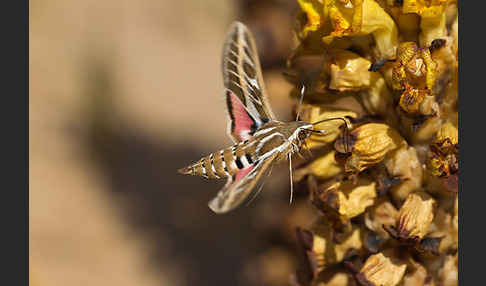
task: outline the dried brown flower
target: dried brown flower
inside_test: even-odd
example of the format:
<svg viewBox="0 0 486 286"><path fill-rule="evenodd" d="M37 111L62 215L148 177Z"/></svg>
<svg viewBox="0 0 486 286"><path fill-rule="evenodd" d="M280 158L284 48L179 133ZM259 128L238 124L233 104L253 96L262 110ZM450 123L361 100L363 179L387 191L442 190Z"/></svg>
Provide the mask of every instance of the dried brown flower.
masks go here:
<svg viewBox="0 0 486 286"><path fill-rule="evenodd" d="M362 236L362 231L358 226L353 226L350 232L343 240L338 243L334 242L332 227L323 220L319 220L310 230L306 230L299 228L297 230L297 236L303 259L303 264L300 271L302 276L299 280L304 280L311 281L316 278L319 273L330 266L341 262L352 255L361 251L363 247Z"/></svg>
<svg viewBox="0 0 486 286"><path fill-rule="evenodd" d="M439 177L439 179L435 179L440 181L439 188L449 192L458 192L457 180L459 165L458 153L459 149L458 138L458 130L452 123L447 122L442 125L431 143L427 158L427 170L432 176ZM434 184L434 179L429 179Z"/></svg>
<svg viewBox="0 0 486 286"><path fill-rule="evenodd" d="M315 195L315 200L319 200L317 202L328 210L331 209L344 220L348 220L361 214L365 211L367 207L373 205L377 196L376 189L376 183L366 178L360 178L356 184L350 181L338 181Z"/></svg>
<svg viewBox="0 0 486 286"><path fill-rule="evenodd" d="M407 266L405 262L396 257L396 251L385 251L370 256L366 261L356 276L357 279L360 284L366 286L393 286L398 285L404 276Z"/></svg>
<svg viewBox="0 0 486 286"><path fill-rule="evenodd" d="M395 226L384 226L391 236L402 242L414 245L417 245L425 236L429 232L429 227L434 217L434 213L436 202L431 196L424 192L417 192L409 194L399 211Z"/></svg>
<svg viewBox="0 0 486 286"><path fill-rule="evenodd" d="M384 159L387 153L399 147L406 146L407 144L405 140L394 130L385 124L375 123L369 123L358 127L350 132L349 134L344 132L342 134L335 142L334 147L340 156L345 156L344 165L345 172L355 174L360 172L367 168L380 162Z"/></svg>

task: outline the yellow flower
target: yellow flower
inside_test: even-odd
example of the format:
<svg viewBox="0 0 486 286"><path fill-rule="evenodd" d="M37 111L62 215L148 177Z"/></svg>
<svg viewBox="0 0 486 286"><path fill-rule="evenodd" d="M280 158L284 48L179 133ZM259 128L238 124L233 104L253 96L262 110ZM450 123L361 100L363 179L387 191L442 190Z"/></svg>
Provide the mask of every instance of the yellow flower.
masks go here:
<svg viewBox="0 0 486 286"><path fill-rule="evenodd" d="M400 44L397 50L397 58L394 64L392 72L392 87L397 90L402 90L406 88L406 84L410 84L410 88L425 89L432 91L437 77L437 64L432 59L428 48L418 48L415 42L405 42Z"/></svg>
<svg viewBox="0 0 486 286"><path fill-rule="evenodd" d="M393 20L383 9L380 5L373 0L349 0L345 1L331 0L315 1L317 0L298 0L298 3L303 13L306 14L304 23L298 32L301 39L304 39L315 34L319 36L326 45L330 45L335 38L341 38L347 36L359 36L372 34L375 40L378 53L377 57L392 58L395 56L395 52L398 42L398 31ZM323 45L320 50L323 50Z"/></svg>

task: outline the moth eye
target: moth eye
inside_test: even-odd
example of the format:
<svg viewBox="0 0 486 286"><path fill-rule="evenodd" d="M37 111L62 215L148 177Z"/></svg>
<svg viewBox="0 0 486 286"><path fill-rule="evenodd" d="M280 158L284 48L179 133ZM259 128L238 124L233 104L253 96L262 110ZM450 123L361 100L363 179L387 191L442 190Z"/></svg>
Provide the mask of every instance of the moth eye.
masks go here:
<svg viewBox="0 0 486 286"><path fill-rule="evenodd" d="M301 130L301 132L300 130L298 136L300 140L305 140L308 136L307 132L305 130Z"/></svg>

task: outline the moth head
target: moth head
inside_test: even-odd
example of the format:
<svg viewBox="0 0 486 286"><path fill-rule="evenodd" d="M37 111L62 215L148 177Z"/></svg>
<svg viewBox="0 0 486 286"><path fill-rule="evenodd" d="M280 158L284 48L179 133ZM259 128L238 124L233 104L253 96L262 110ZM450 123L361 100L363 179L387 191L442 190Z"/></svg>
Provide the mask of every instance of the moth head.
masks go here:
<svg viewBox="0 0 486 286"><path fill-rule="evenodd" d="M328 121L336 120L340 120L343 121L344 132L346 133L348 132L348 128L347 123L344 118L336 117L338 118L331 118L314 122L315 123L300 122L299 121L300 125L297 129L298 130L296 138L298 142L297 143L301 144L305 142L305 140L311 136L312 134L317 135L326 135L326 130L324 129L317 129L316 126L321 123Z"/></svg>
<svg viewBox="0 0 486 286"><path fill-rule="evenodd" d="M313 126L311 123L301 121L297 121L296 123L295 121L296 126L293 138L295 141L299 146L303 144L308 137L312 134Z"/></svg>

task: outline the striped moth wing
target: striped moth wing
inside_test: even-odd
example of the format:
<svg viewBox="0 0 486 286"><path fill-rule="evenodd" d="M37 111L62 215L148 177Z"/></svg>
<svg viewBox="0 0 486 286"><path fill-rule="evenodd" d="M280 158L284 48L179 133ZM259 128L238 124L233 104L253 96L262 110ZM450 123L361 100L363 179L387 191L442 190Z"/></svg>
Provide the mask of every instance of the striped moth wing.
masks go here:
<svg viewBox="0 0 486 286"><path fill-rule="evenodd" d="M259 60L254 39L248 28L242 22L234 22L231 26L224 45L222 67L226 101L230 120L228 128L228 133L234 143L240 142L249 139L253 134L257 130L264 124L275 119L268 102Z"/></svg>
<svg viewBox="0 0 486 286"><path fill-rule="evenodd" d="M229 178L225 186L219 192L215 198L208 203L209 208L216 213L224 213L232 210L241 204L254 191L257 184L263 184L263 177L269 172L270 168L278 154L274 153L266 158L253 163L247 167L242 169L234 176Z"/></svg>

